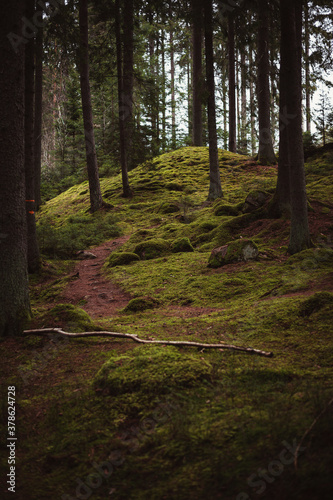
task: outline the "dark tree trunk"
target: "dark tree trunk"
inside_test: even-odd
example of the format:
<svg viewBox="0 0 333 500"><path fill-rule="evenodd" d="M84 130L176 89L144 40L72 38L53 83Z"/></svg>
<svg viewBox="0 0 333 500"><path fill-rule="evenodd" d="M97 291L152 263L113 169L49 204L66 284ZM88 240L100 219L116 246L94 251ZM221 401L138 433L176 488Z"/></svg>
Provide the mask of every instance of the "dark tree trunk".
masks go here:
<svg viewBox="0 0 333 500"><path fill-rule="evenodd" d="M253 66L253 60L252 49L250 46L249 53L250 78L250 111L251 119L250 117L251 125L251 152L252 156L255 156L256 152L256 143L255 120L255 94L254 89Z"/></svg>
<svg viewBox="0 0 333 500"><path fill-rule="evenodd" d="M118 98L119 120L120 146L120 158L122 175L123 193L123 197L130 197L132 194L129 183L126 149L126 137L125 122L127 109L124 91L123 68L122 52L121 33L120 21L121 17L120 4L119 0L116 0L115 25L117 56L117 67L118 89Z"/></svg>
<svg viewBox="0 0 333 500"><path fill-rule="evenodd" d="M34 102L35 90L34 79L35 71L34 58L35 54L34 47L34 40L33 38L28 41L25 50L25 173L26 195L27 231L27 253L28 271L31 273L37 273L40 268L40 257L37 239L35 212L36 203L35 198L35 184L36 176L34 158ZM35 7L35 0L26 0L26 19L33 19Z"/></svg>
<svg viewBox="0 0 333 500"><path fill-rule="evenodd" d="M216 121L215 94L214 69L213 46L213 32L212 17L213 13L212 4L212 0L206 0L204 6L205 32L206 71L208 102L208 123L209 145L210 173L210 182L208 200L214 200L223 196L220 177L217 140Z"/></svg>
<svg viewBox="0 0 333 500"><path fill-rule="evenodd" d="M290 203L290 159L289 144L290 120L295 116L288 116L287 99L288 87L290 80L290 76L293 70L293 63L290 52L289 30L291 29L289 17L291 14L291 9L288 5L288 0L280 2L281 28L280 53L280 73L279 96L279 150L278 173L276 190L270 208L270 215L277 218L283 215L290 217L291 210Z"/></svg>
<svg viewBox="0 0 333 500"><path fill-rule="evenodd" d="M42 110L43 88L43 29L39 28L36 36L35 55L35 105L34 128L34 151L35 173L35 190L36 210L39 210L41 203L41 169L42 137Z"/></svg>
<svg viewBox="0 0 333 500"><path fill-rule="evenodd" d="M202 109L202 86L203 82L202 71L202 15L203 13L201 0L192 0L192 43L193 65L193 115L192 119L193 123L193 136L192 141L194 146L203 146L203 132Z"/></svg>
<svg viewBox="0 0 333 500"><path fill-rule="evenodd" d="M175 69L174 50L174 46L173 33L170 29L170 57L171 79L171 112L172 118L171 122L172 138L171 143L172 149L176 149L176 112L175 89Z"/></svg>
<svg viewBox="0 0 333 500"><path fill-rule="evenodd" d="M291 8L290 16L283 16L281 20L282 25L288 23L288 30L282 31L287 37L286 43L289 47L290 65L291 70L289 76L286 100L288 113L293 117L287 126L288 130L288 140L290 164L290 189L291 211L291 227L288 253L295 254L311 246L308 218L306 188L304 166L303 138L302 129L302 69L301 65L302 57L302 0L281 0L281 4L284 8L285 1Z"/></svg>
<svg viewBox="0 0 333 500"><path fill-rule="evenodd" d="M304 3L305 15L305 83L306 105L306 131L311 134L311 98L310 77L310 65L309 61L310 49L310 45L309 22L309 7L307 2Z"/></svg>
<svg viewBox="0 0 333 500"><path fill-rule="evenodd" d="M0 173L1 177L0 192L0 250L1 254L0 265L0 337L9 336L16 336L21 333L30 314L30 309L28 289L26 212L25 205L24 136L24 44L19 41L22 31L22 24L21 20L25 13L24 8L25 4L24 0L12 0L2 11L0 19L0 48L2 68L0 75L0 126L1 130L0 139Z"/></svg>
<svg viewBox="0 0 333 500"><path fill-rule="evenodd" d="M103 203L100 186L95 143L91 97L89 74L88 34L88 11L87 0L79 0L79 16L80 38L80 77L83 117L85 137L87 167L90 195L91 211L94 212L100 209L103 205Z"/></svg>
<svg viewBox="0 0 333 500"><path fill-rule="evenodd" d="M235 42L234 23L233 14L229 12L228 19L228 42L229 80L229 151L236 152L236 101L235 88L236 84L235 77Z"/></svg>
<svg viewBox="0 0 333 500"><path fill-rule="evenodd" d="M165 32L163 28L161 41L162 47L161 51L162 53L162 151L165 152L166 150L166 141L167 137L166 126L166 75L165 52ZM164 26L165 22L162 18L162 25Z"/></svg>
<svg viewBox="0 0 333 500"><path fill-rule="evenodd" d="M270 116L270 94L269 79L270 69L268 45L269 47L269 20L266 0L259 0L258 5L258 21L259 25L258 32L258 74L257 83L258 105L259 129L259 146L258 159L260 163L265 164L275 163L276 161L272 142Z"/></svg>
<svg viewBox="0 0 333 500"><path fill-rule="evenodd" d="M131 159L132 153L132 141L134 129L133 122L133 99L134 77L133 45L134 43L134 9L133 0L124 0L123 28L124 40L123 82L123 90L124 112L123 116L124 120L126 157L127 168L130 169L134 166Z"/></svg>
<svg viewBox="0 0 333 500"><path fill-rule="evenodd" d="M241 53L241 152L247 155L247 100L246 95L247 77L246 54L245 48Z"/></svg>

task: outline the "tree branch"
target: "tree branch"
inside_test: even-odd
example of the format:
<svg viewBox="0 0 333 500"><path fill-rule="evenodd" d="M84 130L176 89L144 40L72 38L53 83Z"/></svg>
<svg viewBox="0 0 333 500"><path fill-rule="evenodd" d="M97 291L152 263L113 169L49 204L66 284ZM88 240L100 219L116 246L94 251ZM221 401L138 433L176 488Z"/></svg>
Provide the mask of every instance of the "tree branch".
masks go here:
<svg viewBox="0 0 333 500"><path fill-rule="evenodd" d="M186 341L176 341L154 340L147 340L139 338L136 334L132 334L106 331L96 332L71 333L65 332L59 328L44 328L46 329L25 330L22 334L29 335L38 335L42 336L45 334L55 333L62 336L76 338L82 337L107 336L130 339L138 343L145 344L153 344L168 345L188 347L206 348L211 349L230 350L248 353L249 354L256 354L261 356L270 357L274 356L272 352L267 352L256 349L245 347L240 347L232 345L220 344L209 344Z"/></svg>

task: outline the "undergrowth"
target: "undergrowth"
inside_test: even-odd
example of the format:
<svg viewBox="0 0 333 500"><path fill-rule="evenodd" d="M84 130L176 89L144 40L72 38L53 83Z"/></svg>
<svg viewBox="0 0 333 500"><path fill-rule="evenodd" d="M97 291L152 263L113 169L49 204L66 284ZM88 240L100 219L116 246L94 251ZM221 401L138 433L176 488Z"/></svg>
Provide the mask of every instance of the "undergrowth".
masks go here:
<svg viewBox="0 0 333 500"><path fill-rule="evenodd" d="M333 395L332 234L331 214L332 178L331 157L315 158L306 166L309 200L320 210L314 213L315 231L312 237L316 247L289 258L286 253L289 234L289 221L266 219L263 206L249 212L244 202L251 191L272 193L276 182L276 166L260 166L243 156L220 150L221 177L225 199L207 203L209 173L207 148L183 148L146 162L128 174L134 193L132 199L123 199L120 176L100 180L104 200L111 205L106 212L90 215L87 182L73 187L45 205L38 216L38 233L44 258L42 274L30 278L36 326L60 326L71 331L98 329L127 333L151 340L185 340L246 346L274 353L273 359L227 351L165 346L143 347L119 338L79 338L60 343L58 336L12 338L0 344L2 417L6 417L5 390L9 384L17 387L18 472L17 500L37 500L85 498L125 500L200 499L247 500L257 498L276 500L325 500L331 498L332 444L332 405L327 406ZM107 259L102 273L132 295L128 305L112 317L92 318L76 306L58 303L60 294L71 278L74 253L121 234L130 236L127 242ZM251 239L259 249L258 260L234 263L215 269L207 267L212 248L240 239ZM7 469L7 450L1 450L1 468ZM292 453L301 443L297 471Z"/></svg>

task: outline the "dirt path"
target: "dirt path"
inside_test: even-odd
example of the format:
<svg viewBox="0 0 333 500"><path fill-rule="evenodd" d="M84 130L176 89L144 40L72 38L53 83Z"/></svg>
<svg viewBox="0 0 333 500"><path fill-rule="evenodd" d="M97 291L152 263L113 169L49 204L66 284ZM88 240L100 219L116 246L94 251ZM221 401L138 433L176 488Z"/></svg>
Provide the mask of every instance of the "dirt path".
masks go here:
<svg viewBox="0 0 333 500"><path fill-rule="evenodd" d="M129 236L124 236L111 241L106 242L101 245L90 250L97 258L91 259L86 259L79 261L75 268L73 280L69 284L61 295L61 301L67 303L78 305L84 309L93 319L112 316L118 310L126 306L131 297L117 286L109 280L105 279L101 273L101 269L107 257L124 243L128 240Z"/></svg>

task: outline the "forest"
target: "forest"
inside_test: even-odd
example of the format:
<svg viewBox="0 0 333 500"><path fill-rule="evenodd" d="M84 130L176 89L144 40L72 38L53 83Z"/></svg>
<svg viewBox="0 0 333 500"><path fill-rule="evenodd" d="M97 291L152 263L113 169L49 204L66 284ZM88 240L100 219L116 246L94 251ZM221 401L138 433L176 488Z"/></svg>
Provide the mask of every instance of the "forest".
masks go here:
<svg viewBox="0 0 333 500"><path fill-rule="evenodd" d="M333 114L333 6L330 0L48 0L13 0L0 7L0 174L0 416L0 496L20 500L124 499L327 500L332 496L333 444Z"/></svg>

